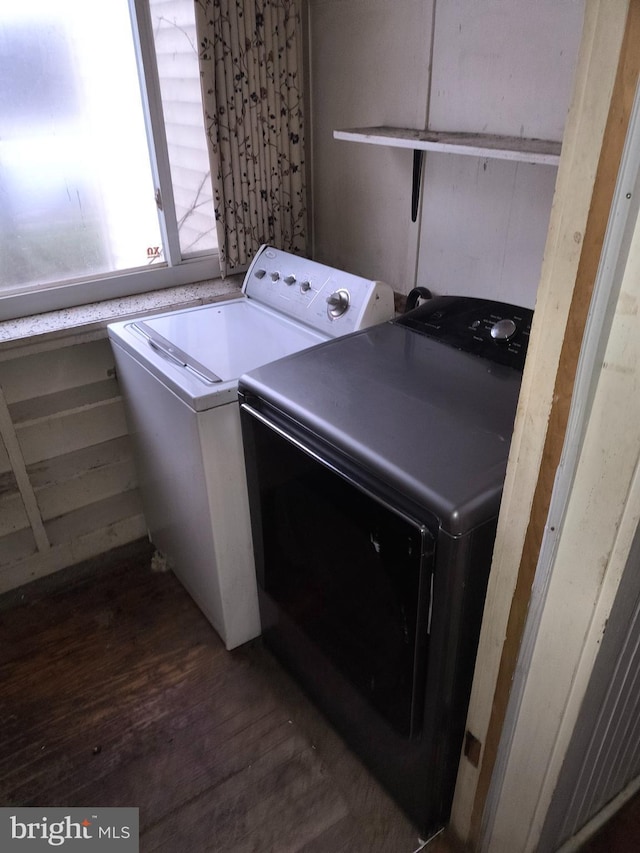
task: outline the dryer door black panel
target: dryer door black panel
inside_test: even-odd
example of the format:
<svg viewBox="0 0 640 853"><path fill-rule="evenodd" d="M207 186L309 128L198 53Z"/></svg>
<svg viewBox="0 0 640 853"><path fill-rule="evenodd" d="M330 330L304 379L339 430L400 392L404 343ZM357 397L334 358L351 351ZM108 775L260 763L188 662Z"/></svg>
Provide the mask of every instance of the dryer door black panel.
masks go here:
<svg viewBox="0 0 640 853"><path fill-rule="evenodd" d="M257 556L263 630L268 643L270 634L278 631L278 610L294 622L347 680L401 735L414 737L419 733L423 714L423 696L429 635L430 590L433 547L431 535L424 527L352 483L323 462L254 417L251 421L253 456L250 467L258 483L260 520L253 528L259 532Z"/></svg>

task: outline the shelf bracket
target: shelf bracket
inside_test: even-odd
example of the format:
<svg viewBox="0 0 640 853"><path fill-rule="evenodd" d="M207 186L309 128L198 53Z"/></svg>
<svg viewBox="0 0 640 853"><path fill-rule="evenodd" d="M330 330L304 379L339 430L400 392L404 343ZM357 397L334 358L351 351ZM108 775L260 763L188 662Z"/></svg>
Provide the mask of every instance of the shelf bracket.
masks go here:
<svg viewBox="0 0 640 853"><path fill-rule="evenodd" d="M411 202L411 221L415 223L417 219L420 193L424 150L414 148L413 155L412 197Z"/></svg>

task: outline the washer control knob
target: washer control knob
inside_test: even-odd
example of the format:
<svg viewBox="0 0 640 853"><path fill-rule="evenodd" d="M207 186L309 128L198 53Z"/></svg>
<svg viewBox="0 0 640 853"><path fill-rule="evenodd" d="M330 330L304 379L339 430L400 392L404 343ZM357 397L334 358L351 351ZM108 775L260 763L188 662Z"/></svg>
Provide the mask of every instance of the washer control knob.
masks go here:
<svg viewBox="0 0 640 853"><path fill-rule="evenodd" d="M493 324L490 333L492 338L497 341L508 341L513 337L517 330L517 327L514 321L510 319L502 319Z"/></svg>
<svg viewBox="0 0 640 853"><path fill-rule="evenodd" d="M295 283L296 279L294 275L288 275L284 278L284 282L288 285L291 285Z"/></svg>
<svg viewBox="0 0 640 853"><path fill-rule="evenodd" d="M275 271L270 274L271 279L275 282L279 280L281 274L277 271Z"/></svg>
<svg viewBox="0 0 640 853"><path fill-rule="evenodd" d="M311 285L310 281L306 280L302 282L301 281L300 288L302 292L306 292L310 290L311 289Z"/></svg>
<svg viewBox="0 0 640 853"><path fill-rule="evenodd" d="M266 270L262 268L260 268L255 271L254 276L258 279L263 279L266 274Z"/></svg>
<svg viewBox="0 0 640 853"><path fill-rule="evenodd" d="M328 315L334 319L343 315L348 309L350 301L350 297L348 291L341 289L336 291L335 291L327 298L328 310Z"/></svg>

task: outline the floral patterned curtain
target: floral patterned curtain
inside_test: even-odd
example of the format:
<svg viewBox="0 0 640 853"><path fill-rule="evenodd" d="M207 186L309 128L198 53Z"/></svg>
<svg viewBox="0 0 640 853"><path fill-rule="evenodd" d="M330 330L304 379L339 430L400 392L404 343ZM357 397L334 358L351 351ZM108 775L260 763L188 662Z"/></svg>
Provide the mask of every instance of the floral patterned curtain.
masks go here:
<svg viewBox="0 0 640 853"><path fill-rule="evenodd" d="M288 251L305 254L307 223L304 146L302 35L300 0L195 0L202 88L213 180L222 276L247 263L263 242Z"/></svg>

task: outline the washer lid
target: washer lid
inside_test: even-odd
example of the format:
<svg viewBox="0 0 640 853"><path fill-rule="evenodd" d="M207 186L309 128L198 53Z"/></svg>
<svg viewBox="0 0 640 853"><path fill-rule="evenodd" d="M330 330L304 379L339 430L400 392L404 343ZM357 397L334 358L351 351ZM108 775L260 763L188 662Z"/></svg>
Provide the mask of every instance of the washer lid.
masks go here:
<svg viewBox="0 0 640 853"><path fill-rule="evenodd" d="M246 298L239 298L208 305L109 325L109 336L196 410L200 411L235 399L238 376L256 367L326 340L327 336Z"/></svg>

